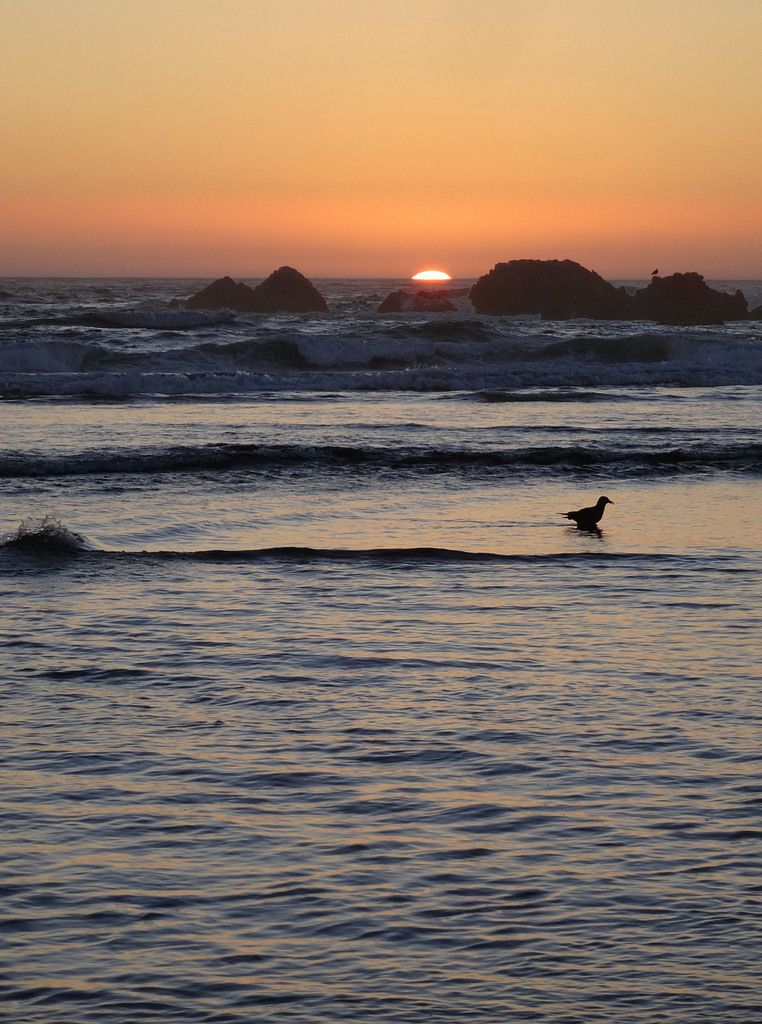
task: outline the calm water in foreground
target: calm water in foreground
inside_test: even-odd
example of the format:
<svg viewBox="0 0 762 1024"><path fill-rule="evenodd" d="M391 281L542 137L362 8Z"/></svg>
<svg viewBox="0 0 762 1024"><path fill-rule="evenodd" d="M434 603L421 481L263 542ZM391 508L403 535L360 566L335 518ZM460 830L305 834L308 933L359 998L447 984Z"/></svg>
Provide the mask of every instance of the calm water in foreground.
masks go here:
<svg viewBox="0 0 762 1024"><path fill-rule="evenodd" d="M166 298L191 291L181 282L11 282L0 317L0 580L3 711L0 756L0 1018L18 1024L329 1022L735 1024L762 1021L762 781L760 675L762 448L759 440L762 355L759 323L693 330L634 325L375 317L367 308L384 289L376 282L332 282L329 317L167 322ZM557 514L601 495L613 497L599 536L578 532ZM92 316L117 307L125 322L98 327Z"/></svg>

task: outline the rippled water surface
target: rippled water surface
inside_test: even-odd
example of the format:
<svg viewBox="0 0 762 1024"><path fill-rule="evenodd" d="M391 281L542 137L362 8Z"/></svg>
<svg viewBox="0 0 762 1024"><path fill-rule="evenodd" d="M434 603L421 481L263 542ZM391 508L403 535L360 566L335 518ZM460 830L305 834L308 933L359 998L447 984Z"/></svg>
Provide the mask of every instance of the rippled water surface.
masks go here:
<svg viewBox="0 0 762 1024"><path fill-rule="evenodd" d="M762 821L760 654L762 468L758 386L726 382L643 386L637 366L630 379L608 384L409 391L378 388L279 388L246 394L86 396L79 371L67 369L65 395L43 395L51 380L36 371L0 404L0 579L3 716L0 750L0 1018L16 1024L382 1022L751 1024L762 1019ZM613 497L598 534L579 531L557 513L592 502L600 493Z"/></svg>

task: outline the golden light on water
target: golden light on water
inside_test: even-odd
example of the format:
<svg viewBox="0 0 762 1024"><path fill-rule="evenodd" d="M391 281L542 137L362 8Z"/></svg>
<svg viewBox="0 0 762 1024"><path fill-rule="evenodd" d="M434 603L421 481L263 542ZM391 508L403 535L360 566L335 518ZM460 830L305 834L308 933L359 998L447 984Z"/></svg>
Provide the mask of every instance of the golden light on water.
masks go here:
<svg viewBox="0 0 762 1024"><path fill-rule="evenodd" d="M412 280L417 281L431 282L442 281L449 281L452 279L450 275L443 271L434 269L430 269L419 272L412 276Z"/></svg>

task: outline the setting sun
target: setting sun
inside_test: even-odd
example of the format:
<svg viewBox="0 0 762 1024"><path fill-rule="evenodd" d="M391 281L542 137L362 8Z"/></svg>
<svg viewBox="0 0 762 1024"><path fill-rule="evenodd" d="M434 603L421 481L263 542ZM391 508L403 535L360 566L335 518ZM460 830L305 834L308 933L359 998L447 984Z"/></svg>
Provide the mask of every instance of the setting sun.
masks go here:
<svg viewBox="0 0 762 1024"><path fill-rule="evenodd" d="M449 281L452 279L450 275L443 271L430 269L431 270L425 270L413 275L412 280L417 281L431 282L442 281Z"/></svg>

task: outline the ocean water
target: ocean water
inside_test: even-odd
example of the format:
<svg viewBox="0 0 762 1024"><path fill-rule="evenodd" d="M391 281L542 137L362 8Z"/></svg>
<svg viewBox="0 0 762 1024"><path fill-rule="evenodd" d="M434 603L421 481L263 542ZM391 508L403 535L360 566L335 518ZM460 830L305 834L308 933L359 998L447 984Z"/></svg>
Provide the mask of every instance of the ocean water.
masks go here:
<svg viewBox="0 0 762 1024"><path fill-rule="evenodd" d="M0 282L0 563L2 715L0 757L0 1018L18 1024L325 1022L748 1024L762 1020L762 747L760 686L762 582L762 323L689 329L646 324L373 313L395 281L319 281L332 312L314 317L237 317L170 310L168 300L194 292L200 282L143 280L8 280ZM597 534L580 531L560 515L604 495L612 498ZM760 282L732 282L753 306L762 302Z"/></svg>

